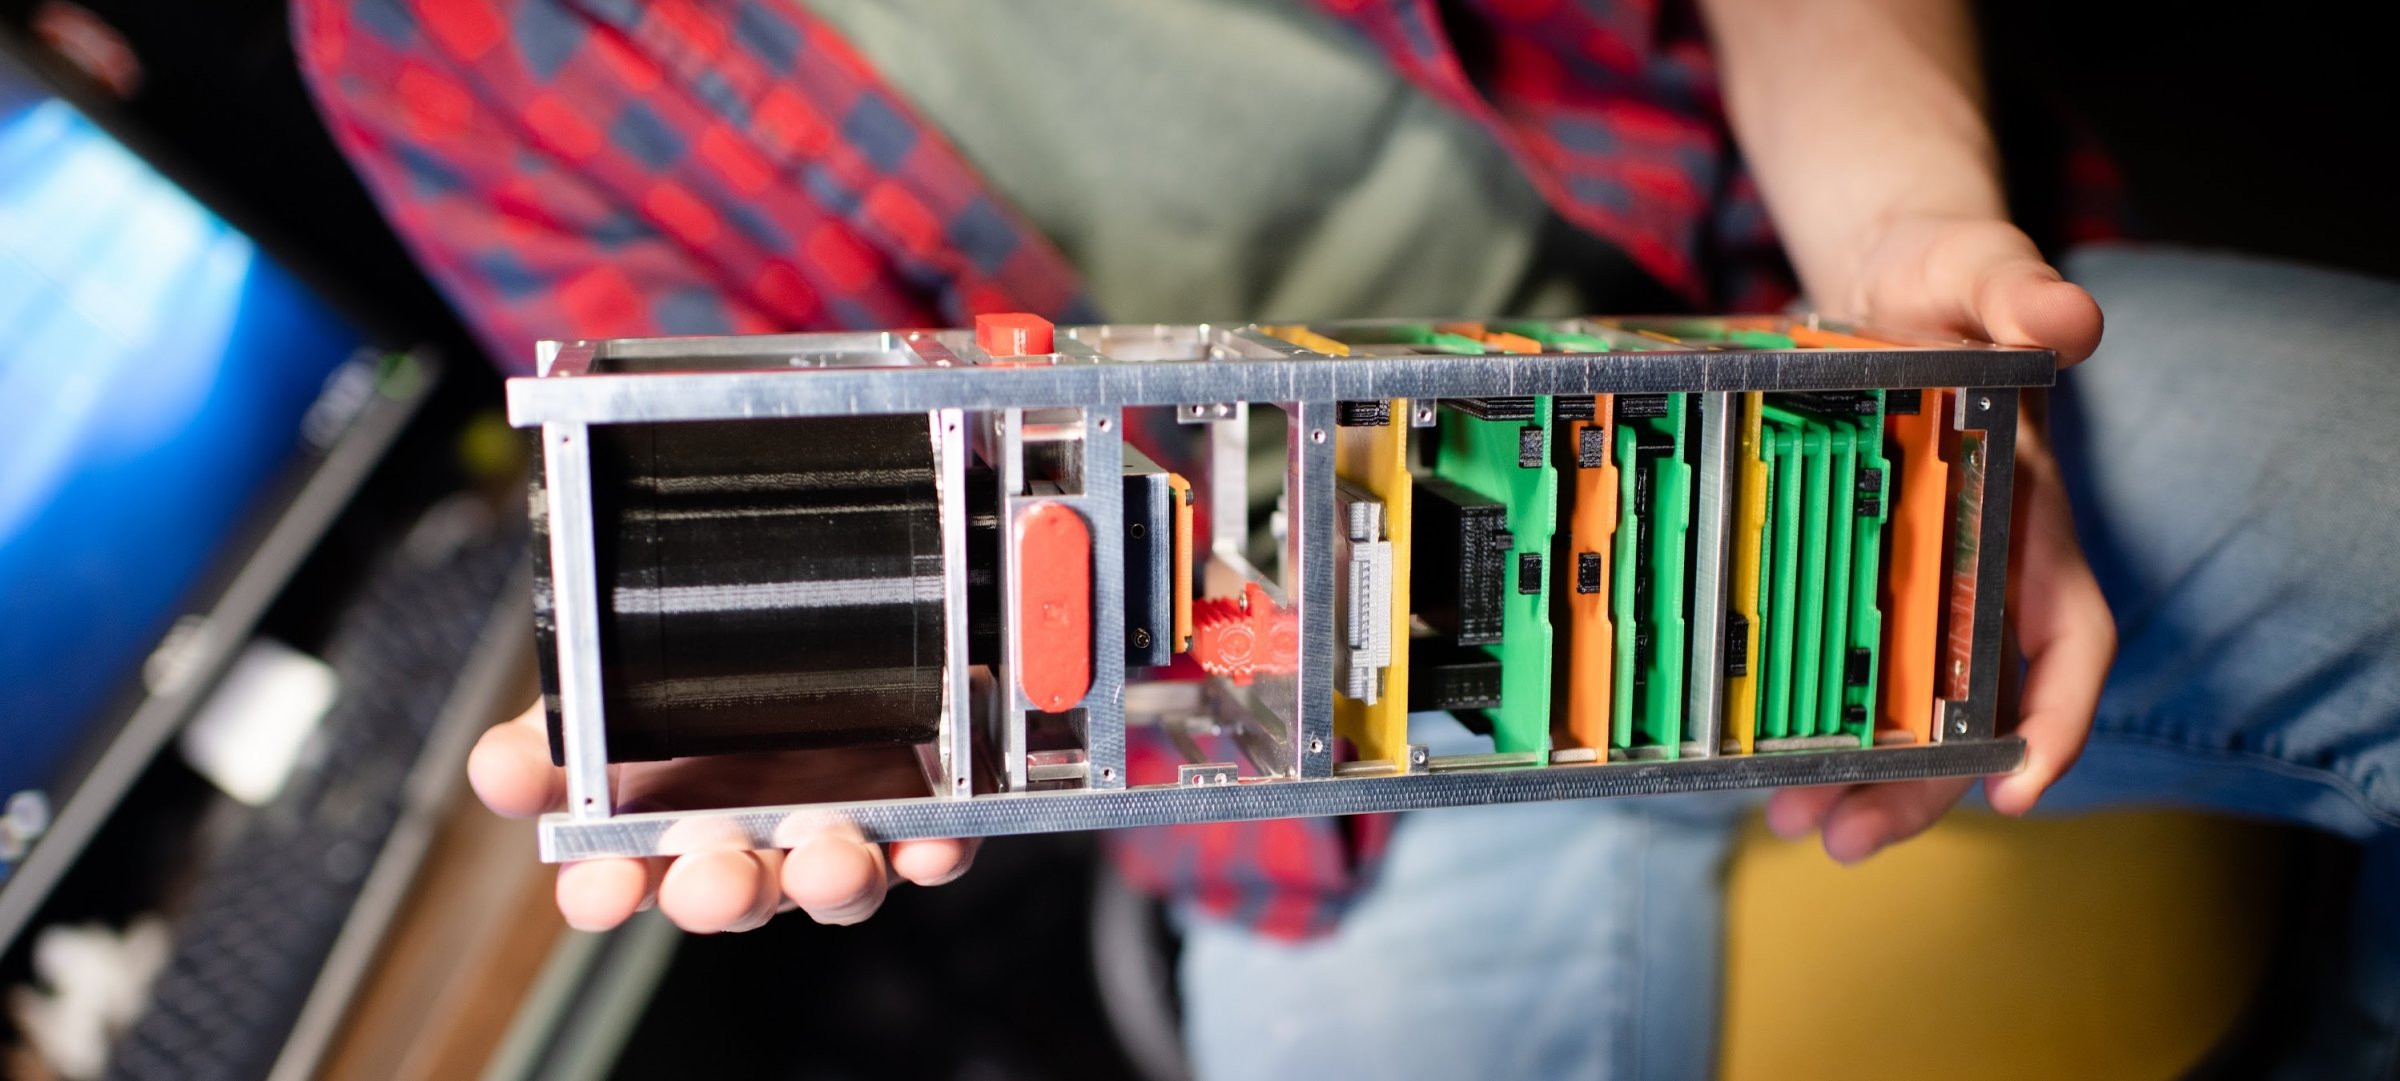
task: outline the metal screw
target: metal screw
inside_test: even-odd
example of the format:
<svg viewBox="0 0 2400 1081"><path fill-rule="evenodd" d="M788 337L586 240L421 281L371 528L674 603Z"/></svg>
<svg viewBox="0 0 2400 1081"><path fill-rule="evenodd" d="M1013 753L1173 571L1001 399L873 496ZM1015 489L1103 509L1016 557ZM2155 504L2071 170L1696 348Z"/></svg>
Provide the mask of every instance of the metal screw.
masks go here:
<svg viewBox="0 0 2400 1081"><path fill-rule="evenodd" d="M1989 411L1992 407L1991 399L1987 396L1982 396L1978 398L1978 409Z"/></svg>
<svg viewBox="0 0 2400 1081"><path fill-rule="evenodd" d="M1326 433L1323 429L1312 429L1310 436L1312 444L1324 444L1327 438Z"/></svg>
<svg viewBox="0 0 2400 1081"><path fill-rule="evenodd" d="M1419 406L1415 412L1417 424L1428 425L1434 421L1434 409L1429 406Z"/></svg>
<svg viewBox="0 0 2400 1081"><path fill-rule="evenodd" d="M1953 722L1950 730L1955 734L1962 735L1966 733L1968 728L1967 722L1962 718Z"/></svg>
<svg viewBox="0 0 2400 1081"><path fill-rule="evenodd" d="M1310 754L1316 754L1323 753L1325 749L1324 743L1321 738L1312 738L1309 742L1308 748Z"/></svg>
<svg viewBox="0 0 2400 1081"><path fill-rule="evenodd" d="M1152 639L1148 628L1135 628L1132 632L1131 637L1132 643L1136 649L1149 649Z"/></svg>

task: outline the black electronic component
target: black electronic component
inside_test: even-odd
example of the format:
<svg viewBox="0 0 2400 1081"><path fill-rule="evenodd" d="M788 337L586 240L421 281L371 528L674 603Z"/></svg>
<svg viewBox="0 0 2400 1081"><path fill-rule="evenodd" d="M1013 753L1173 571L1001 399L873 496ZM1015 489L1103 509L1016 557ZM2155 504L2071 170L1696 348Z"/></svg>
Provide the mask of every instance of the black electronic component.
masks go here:
<svg viewBox="0 0 2400 1081"><path fill-rule="evenodd" d="M1386 399L1342 400L1336 405L1336 425L1346 427L1379 427L1388 425L1391 421L1390 401Z"/></svg>
<svg viewBox="0 0 2400 1081"><path fill-rule="evenodd" d="M1604 467L1607 463L1608 430L1602 425L1589 425L1578 430L1575 467L1581 469L1595 469Z"/></svg>
<svg viewBox="0 0 2400 1081"><path fill-rule="evenodd" d="M1815 391L1811 392L1788 392L1776 395L1777 405L1830 418L1851 418L1877 415L1880 408L1873 392L1849 391Z"/></svg>
<svg viewBox="0 0 2400 1081"><path fill-rule="evenodd" d="M1443 404L1475 418L1488 421L1527 421L1535 419L1535 398L1528 396L1506 396L1500 397L1450 398L1441 400Z"/></svg>
<svg viewBox="0 0 2400 1081"><path fill-rule="evenodd" d="M1514 543L1506 527L1505 506L1442 477L1420 476L1415 479L1413 521L1414 554L1411 571L1411 602L1417 616L1443 635L1462 645L1493 644L1502 638L1504 593L1507 583L1507 555Z"/></svg>
<svg viewBox="0 0 2400 1081"><path fill-rule="evenodd" d="M1543 556L1537 552L1525 552L1518 555L1516 572L1518 593L1526 595L1541 594L1543 586Z"/></svg>
<svg viewBox="0 0 2400 1081"><path fill-rule="evenodd" d="M1577 553L1574 588L1576 593L1588 595L1601 593L1604 567L1604 556L1595 552Z"/></svg>
<svg viewBox="0 0 2400 1081"><path fill-rule="evenodd" d="M1173 652L1174 622L1172 573L1175 501L1168 474L1138 450L1128 445L1124 450L1124 605L1126 636L1125 663L1132 668L1170 664Z"/></svg>
<svg viewBox="0 0 2400 1081"><path fill-rule="evenodd" d="M1519 468L1534 469L1543 467L1546 449L1544 428L1537 425L1525 425L1519 429L1518 446L1518 464Z"/></svg>
<svg viewBox="0 0 2400 1081"><path fill-rule="evenodd" d="M1665 418L1669 412L1669 395L1649 395L1619 394L1614 399L1616 417L1619 422L1642 419Z"/></svg>
<svg viewBox="0 0 2400 1081"><path fill-rule="evenodd" d="M1724 674L1729 677L1744 677L1750 674L1748 660L1750 629L1749 621L1743 613L1736 611L1728 611L1725 644L1725 661Z"/></svg>
<svg viewBox="0 0 2400 1081"><path fill-rule="evenodd" d="M1922 410L1923 389L1894 389L1885 391L1885 416L1918 415Z"/></svg>
<svg viewBox="0 0 2400 1081"><path fill-rule="evenodd" d="M1411 641L1408 709L1412 712L1437 711L1476 711L1501 706L1501 661L1485 650L1473 647L1453 648L1438 641L1420 638ZM1489 734L1488 721L1484 733Z"/></svg>

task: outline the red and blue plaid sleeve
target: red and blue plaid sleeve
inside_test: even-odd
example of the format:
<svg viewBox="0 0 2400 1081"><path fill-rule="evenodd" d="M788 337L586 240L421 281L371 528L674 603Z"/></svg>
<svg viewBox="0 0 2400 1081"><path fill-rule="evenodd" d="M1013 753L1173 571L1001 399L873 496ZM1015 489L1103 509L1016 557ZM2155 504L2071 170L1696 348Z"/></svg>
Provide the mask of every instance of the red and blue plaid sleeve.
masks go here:
<svg viewBox="0 0 2400 1081"><path fill-rule="evenodd" d="M1466 0L1447 23L1438 0L1319 0L1322 7L1353 25L1387 54L1397 70L1429 95L1490 127L1557 212L1569 222L1612 243L1658 281L1697 306L1745 309L1772 307L1792 294L1792 281L1757 190L1739 162L1722 114L1713 65L1696 11L1681 0L1616 0L1605 4L1566 0Z"/></svg>
<svg viewBox="0 0 2400 1081"><path fill-rule="evenodd" d="M1030 310L1077 322L1094 318L1071 269L1046 240L985 191L960 156L881 84L844 42L791 5L612 0L297 0L295 44L330 130L423 265L503 366L524 370L535 339L958 324L985 310Z"/></svg>

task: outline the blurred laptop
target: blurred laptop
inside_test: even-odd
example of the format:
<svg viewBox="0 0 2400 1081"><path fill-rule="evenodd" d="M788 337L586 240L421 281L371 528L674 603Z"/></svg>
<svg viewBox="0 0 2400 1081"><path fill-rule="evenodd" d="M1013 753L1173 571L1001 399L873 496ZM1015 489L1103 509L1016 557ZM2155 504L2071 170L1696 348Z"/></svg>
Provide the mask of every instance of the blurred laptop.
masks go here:
<svg viewBox="0 0 2400 1081"><path fill-rule="evenodd" d="M4 949L82 845L243 644L259 615L399 429L431 374L416 360L367 348L365 334L262 250L8 54L0 51L0 327L0 560L0 944Z"/></svg>

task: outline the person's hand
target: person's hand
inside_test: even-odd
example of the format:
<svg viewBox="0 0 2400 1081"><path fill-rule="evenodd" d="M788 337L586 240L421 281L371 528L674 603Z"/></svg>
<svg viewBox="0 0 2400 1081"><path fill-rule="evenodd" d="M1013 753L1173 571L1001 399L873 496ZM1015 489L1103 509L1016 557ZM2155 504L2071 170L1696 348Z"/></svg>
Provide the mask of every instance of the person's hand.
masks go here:
<svg viewBox="0 0 2400 1081"><path fill-rule="evenodd" d="M841 826L814 833L787 851L755 851L731 845L675 857L601 859L562 865L555 890L559 910L572 927L589 931L606 930L653 904L683 930L701 933L752 930L785 908L798 907L822 924L854 924L874 914L894 879L930 886L952 881L969 869L976 847L972 840L919 840L880 846L865 842L854 827ZM616 801L626 810L783 803L808 789L811 774L853 773L889 762L890 757L832 751L801 754L757 754L611 766ZM527 817L565 808L564 772L550 764L543 714L539 705L485 732L467 763L470 782L483 804L506 817Z"/></svg>
<svg viewBox="0 0 2400 1081"><path fill-rule="evenodd" d="M2019 423L2010 553L2010 603L2018 646L2027 662L2016 731L2027 743L2023 769L1989 779L1986 794L1990 807L2006 815L2023 815L2075 760L2085 743L2116 642L2114 620L2078 544L2057 467L2038 424ZM2094 300L2047 265L2026 235L2007 223L1986 219L1928 218L1892 222L1866 248L1845 315L1876 325L2055 350L2062 368L2088 358L2100 341L2103 318ZM1974 785L1973 777L1869 785L1787 789L1772 795L1766 815L1771 829L1790 840L1821 831L1825 851L1838 861L1855 862L1929 827Z"/></svg>

